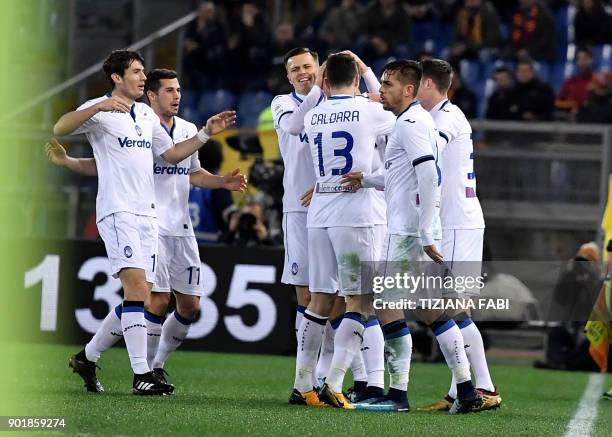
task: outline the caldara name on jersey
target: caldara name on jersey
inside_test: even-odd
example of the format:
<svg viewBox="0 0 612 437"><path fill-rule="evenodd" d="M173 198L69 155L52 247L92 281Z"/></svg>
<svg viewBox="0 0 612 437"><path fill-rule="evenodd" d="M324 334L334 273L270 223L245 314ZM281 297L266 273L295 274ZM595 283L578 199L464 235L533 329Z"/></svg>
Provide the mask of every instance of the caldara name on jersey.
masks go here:
<svg viewBox="0 0 612 437"><path fill-rule="evenodd" d="M359 111L355 110L353 111L342 111L333 113L313 114L311 120L311 125L324 124L338 123L343 122L359 122Z"/></svg>
<svg viewBox="0 0 612 437"><path fill-rule="evenodd" d="M179 167L178 165L170 166L161 166L154 162L154 173L157 174L180 175L189 175L189 167Z"/></svg>
<svg viewBox="0 0 612 437"><path fill-rule="evenodd" d="M144 139L142 139L134 140L127 137L122 138L117 138L118 141L121 147L128 147L126 148L135 147L151 149L152 145L151 141Z"/></svg>

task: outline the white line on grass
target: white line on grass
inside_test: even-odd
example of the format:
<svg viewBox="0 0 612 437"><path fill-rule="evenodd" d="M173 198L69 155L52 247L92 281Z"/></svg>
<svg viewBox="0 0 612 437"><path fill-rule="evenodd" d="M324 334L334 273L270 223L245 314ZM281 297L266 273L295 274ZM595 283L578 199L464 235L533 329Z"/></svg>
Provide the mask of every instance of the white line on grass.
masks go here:
<svg viewBox="0 0 612 437"><path fill-rule="evenodd" d="M594 423L597 417L597 410L600 396L603 389L603 385L605 380L605 374L591 374L589 378L588 383L582 396L576 412L568 425L565 437L585 437L590 436Z"/></svg>

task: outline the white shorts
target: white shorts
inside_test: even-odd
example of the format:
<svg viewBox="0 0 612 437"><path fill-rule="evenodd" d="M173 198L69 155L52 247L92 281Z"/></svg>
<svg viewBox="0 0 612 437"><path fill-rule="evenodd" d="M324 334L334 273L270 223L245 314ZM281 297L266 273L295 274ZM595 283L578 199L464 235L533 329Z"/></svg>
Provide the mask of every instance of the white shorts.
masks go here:
<svg viewBox="0 0 612 437"><path fill-rule="evenodd" d="M97 223L99 233L104 242L114 278L117 278L122 268L138 268L144 270L147 282L153 283L158 262L158 226L157 219L153 217L138 215L126 212L117 212L107 216Z"/></svg>
<svg viewBox="0 0 612 437"><path fill-rule="evenodd" d="M482 261L483 247L484 229L443 229L441 252L447 262L460 261Z"/></svg>
<svg viewBox="0 0 612 437"><path fill-rule="evenodd" d="M201 263L198 250L198 246L195 237L181 237L159 236L158 247L159 251L158 262L154 285L151 291L158 292L169 292L173 290L181 293L198 296L202 295L203 285L201 279Z"/></svg>
<svg viewBox="0 0 612 437"><path fill-rule="evenodd" d="M373 261L382 261L383 247L385 243L385 239L387 232L387 224L375 224L373 229L374 233L374 241L373 252L374 256Z"/></svg>
<svg viewBox="0 0 612 437"><path fill-rule="evenodd" d="M362 268L362 262L373 260L374 231L372 227L331 227L329 228L308 228L309 263L310 267L309 283L311 292L334 293L339 290L341 296L358 295L363 293L361 282Z"/></svg>
<svg viewBox="0 0 612 437"><path fill-rule="evenodd" d="M283 214L282 226L284 237L285 259L283 273L281 278L281 282L287 284L307 287L309 283L308 244L308 230L306 225L307 213L301 212L289 212Z"/></svg>
<svg viewBox="0 0 612 437"><path fill-rule="evenodd" d="M476 278L482 275L482 259L483 249L484 229L444 229L441 250L445 261L452 271L453 275L468 278ZM476 287L468 287L461 292L469 296L475 296L480 294L480 289Z"/></svg>

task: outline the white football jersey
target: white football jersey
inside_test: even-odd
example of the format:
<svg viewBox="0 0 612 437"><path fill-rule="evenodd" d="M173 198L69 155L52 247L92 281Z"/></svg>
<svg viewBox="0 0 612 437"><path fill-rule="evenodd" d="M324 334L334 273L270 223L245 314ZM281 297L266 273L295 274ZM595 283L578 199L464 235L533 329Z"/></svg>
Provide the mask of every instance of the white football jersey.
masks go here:
<svg viewBox="0 0 612 437"><path fill-rule="evenodd" d="M283 201L283 212L307 212L308 209L301 205L300 199L303 194L315 184L315 175L312 168L312 161L307 137L303 130L297 135L292 135L280 128L279 123L282 118L294 112L296 108L300 105L305 97L293 92L289 94L276 96L271 103L275 129L277 134L281 156L284 163L283 185L284 189ZM322 92L319 102L325 98Z"/></svg>
<svg viewBox="0 0 612 437"><path fill-rule="evenodd" d="M420 236L419 225L420 208L418 197L418 182L414 166L431 159L437 162L437 146L436 142L438 135L434 122L430 114L421 106L419 102L415 100L405 111L398 115L396 123L392 133L388 138L385 154L385 195L387 206L387 225L389 234ZM436 208L432 228L434 240L440 240L442 236L438 208ZM440 179L441 173L438 167L438 174Z"/></svg>
<svg viewBox="0 0 612 437"><path fill-rule="evenodd" d="M374 195L373 189L361 189L355 193L347 192L341 184L342 175L352 171L359 171L371 175L374 159L376 138L391 131L396 120L391 112L385 111L379 103L371 102L361 96L337 95L331 97L307 113L304 121L306 133L308 137L317 182L308 212L307 227L324 227L351 226L355 227L370 226L374 225L374 215L373 211Z"/></svg>
<svg viewBox="0 0 612 437"><path fill-rule="evenodd" d="M374 197L373 209L374 217L374 224L387 224L386 211L386 204L384 191L382 190L373 189ZM384 158L387 135L380 135L376 141L376 153L373 154L374 159L372 167L373 175L384 174Z"/></svg>
<svg viewBox="0 0 612 437"><path fill-rule="evenodd" d="M155 185L155 192L158 212L159 234L163 236L181 237L186 236L195 236L189 212L188 200L190 187L189 174L201 168L197 152L175 165L168 164L162 157L154 157L153 170ZM168 133L175 143L181 142L195 136L199 130L194 124L175 116L173 127Z"/></svg>
<svg viewBox="0 0 612 437"><path fill-rule="evenodd" d="M438 141L442 162L443 175L441 190L441 220L443 229L477 229L485 227L482 209L476 194L476 180L474 170L474 158L471 126L460 108L453 104L449 100L445 99L435 106L430 112L436 124L440 137Z"/></svg>
<svg viewBox="0 0 612 437"><path fill-rule="evenodd" d="M97 166L98 180L98 190L96 202L96 217L97 223L108 215L118 212L127 212L139 215L157 217L153 172L153 156L160 156L174 145L166 130L161 127L159 118L148 105L137 102L132 105L130 113L112 112L99 112L76 129L73 134L84 133L92 147ZM77 109L82 110L110 97L106 95L86 102Z"/></svg>

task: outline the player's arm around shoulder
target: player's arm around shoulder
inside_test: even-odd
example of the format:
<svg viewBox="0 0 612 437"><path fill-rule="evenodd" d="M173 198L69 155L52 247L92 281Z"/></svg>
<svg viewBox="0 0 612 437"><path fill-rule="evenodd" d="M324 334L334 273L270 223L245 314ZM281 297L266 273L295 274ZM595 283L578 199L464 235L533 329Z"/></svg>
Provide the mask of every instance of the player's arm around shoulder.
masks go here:
<svg viewBox="0 0 612 437"><path fill-rule="evenodd" d="M236 120L236 111L224 111L213 116L208 119L205 126L193 137L181 142L172 145L160 154L166 161L172 164L177 164L194 153L200 148L213 136L232 126ZM161 142L167 142L170 138L166 138L162 135Z"/></svg>
<svg viewBox="0 0 612 437"><path fill-rule="evenodd" d="M130 107L128 103L116 96L115 96L95 102L90 101L80 106L77 110L64 114L56 123L53 128L54 135L59 136L68 135L75 132L79 128L94 117L100 112L108 112L112 111L123 112L130 112Z"/></svg>

